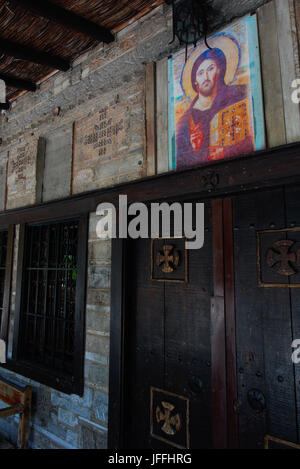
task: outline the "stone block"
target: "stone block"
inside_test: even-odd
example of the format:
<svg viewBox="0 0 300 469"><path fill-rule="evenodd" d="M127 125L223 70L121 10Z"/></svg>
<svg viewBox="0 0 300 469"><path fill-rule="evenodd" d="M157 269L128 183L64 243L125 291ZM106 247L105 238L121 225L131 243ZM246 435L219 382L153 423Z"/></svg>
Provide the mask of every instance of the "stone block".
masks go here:
<svg viewBox="0 0 300 469"><path fill-rule="evenodd" d="M105 336L101 334L93 333L92 331L88 331L86 337L86 352L90 352L99 354L103 357L108 359L109 353L109 337Z"/></svg>
<svg viewBox="0 0 300 469"><path fill-rule="evenodd" d="M107 431L102 427L91 422L80 420L80 447L83 449L107 449Z"/></svg>
<svg viewBox="0 0 300 469"><path fill-rule="evenodd" d="M58 408L58 420L60 417L60 409L67 410L73 414L78 416L79 415L88 419L90 415L90 410L87 406L85 407L82 405L90 403L91 399L91 390L89 390L89 395L88 399L84 402L78 395L78 400L75 395L72 400L73 395L70 399L69 397L65 398L59 396L55 394L52 394L51 402Z"/></svg>
<svg viewBox="0 0 300 469"><path fill-rule="evenodd" d="M88 289L87 294L87 306L93 309L92 307L95 306L99 309L98 310L104 311L108 311L109 310L110 300L110 291L107 287L107 289Z"/></svg>
<svg viewBox="0 0 300 469"><path fill-rule="evenodd" d="M94 240L89 242L88 249L88 253L89 265L101 265L110 264L111 262L111 241L109 240L106 241L98 239L100 240L94 241Z"/></svg>
<svg viewBox="0 0 300 469"><path fill-rule="evenodd" d="M86 352L85 355L86 360L90 361L91 362L97 363L105 365L108 365L108 357L104 357L104 356L99 354L90 352Z"/></svg>
<svg viewBox="0 0 300 469"><path fill-rule="evenodd" d="M91 288L109 288L110 286L110 269L103 267L98 267L94 266L88 268L88 287Z"/></svg>
<svg viewBox="0 0 300 469"><path fill-rule="evenodd" d="M76 447L66 441L66 438L61 438L40 427L36 425L31 429L31 445L33 449L76 449Z"/></svg>
<svg viewBox="0 0 300 469"><path fill-rule="evenodd" d="M78 441L79 437L77 433L70 431L72 430L67 430L66 436L66 440L67 442L72 444L72 446L77 447L78 447Z"/></svg>
<svg viewBox="0 0 300 469"><path fill-rule="evenodd" d="M94 305L87 305L86 312L86 326L87 330L91 330L100 331L108 335L110 331L110 307L106 307Z"/></svg>
<svg viewBox="0 0 300 469"><path fill-rule="evenodd" d="M105 366L91 362L90 364L89 375L89 381L94 383L98 386L101 386L102 389L108 389L109 379L109 370L107 366Z"/></svg>
<svg viewBox="0 0 300 469"><path fill-rule="evenodd" d="M87 387L85 387L83 397L78 396L76 395L72 395L70 396L71 402L75 405L79 406L79 407L83 406L84 407L90 407L92 403L92 390Z"/></svg>
<svg viewBox="0 0 300 469"><path fill-rule="evenodd" d="M61 423L70 427L75 427L78 423L78 419L75 415L75 414L65 409L61 408L59 408L58 413L58 419Z"/></svg>
<svg viewBox="0 0 300 469"><path fill-rule="evenodd" d="M108 422L108 395L97 392L95 392L93 405L93 409L95 418L101 422L106 423Z"/></svg>
<svg viewBox="0 0 300 469"><path fill-rule="evenodd" d="M49 421L46 426L47 431L52 434L60 438L65 439L66 437L66 430L60 425L54 424L53 422Z"/></svg>

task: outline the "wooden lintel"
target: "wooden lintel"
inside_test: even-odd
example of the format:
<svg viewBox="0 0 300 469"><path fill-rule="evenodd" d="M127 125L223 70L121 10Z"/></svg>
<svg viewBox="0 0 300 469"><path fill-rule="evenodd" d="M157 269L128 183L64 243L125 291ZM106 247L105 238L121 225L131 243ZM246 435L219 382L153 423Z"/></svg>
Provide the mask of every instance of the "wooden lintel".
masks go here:
<svg viewBox="0 0 300 469"><path fill-rule="evenodd" d="M11 3L33 12L45 18L93 38L102 42L109 43L114 40L114 35L107 28L86 19L74 13L48 1L49 0L44 0L41 2L36 2L36 0L10 0Z"/></svg>
<svg viewBox="0 0 300 469"><path fill-rule="evenodd" d="M39 50L17 43L1 38L0 39L0 52L8 56L14 57L18 59L27 61L39 64L44 65L51 68L62 71L66 71L70 69L70 65L68 61L58 56L55 56Z"/></svg>
<svg viewBox="0 0 300 469"><path fill-rule="evenodd" d="M218 161L179 171L173 171L128 182L109 187L73 195L65 199L53 201L33 206L18 208L0 212L0 226L56 219L60 217L73 217L82 214L95 212L99 203L108 202L118 204L120 194L128 196L128 204L135 202L150 202L176 199L180 197L188 200L196 197L209 198L222 197L244 192L290 184L300 184L300 144L298 143L252 154Z"/></svg>

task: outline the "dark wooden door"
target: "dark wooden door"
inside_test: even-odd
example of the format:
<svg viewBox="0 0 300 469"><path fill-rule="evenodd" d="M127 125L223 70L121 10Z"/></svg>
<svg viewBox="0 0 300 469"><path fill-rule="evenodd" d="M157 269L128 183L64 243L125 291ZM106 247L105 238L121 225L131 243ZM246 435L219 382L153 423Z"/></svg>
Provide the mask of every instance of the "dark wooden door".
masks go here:
<svg viewBox="0 0 300 469"><path fill-rule="evenodd" d="M184 239L137 240L128 242L127 259L126 311L125 376L125 397L124 441L126 448L150 448L154 449L191 448L209 448L213 446L212 423L211 374L211 336L210 311L213 292L211 211L210 204L206 202L205 245L201 250L186 250ZM169 265L173 271L167 272Z"/></svg>
<svg viewBox="0 0 300 469"><path fill-rule="evenodd" d="M266 435L270 436L269 447L288 447L277 439L299 444L300 392L300 365L293 364L291 359L292 351L291 345L293 340L300 337L300 187L287 187L235 197L233 202L234 212L234 236L236 311L237 365L238 395L239 444L241 448L263 448Z"/></svg>

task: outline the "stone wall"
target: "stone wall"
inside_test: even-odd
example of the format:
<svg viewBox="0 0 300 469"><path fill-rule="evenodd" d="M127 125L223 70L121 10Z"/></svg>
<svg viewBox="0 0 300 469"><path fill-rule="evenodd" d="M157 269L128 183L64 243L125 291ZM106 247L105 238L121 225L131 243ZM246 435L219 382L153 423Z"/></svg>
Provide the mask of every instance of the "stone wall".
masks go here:
<svg viewBox="0 0 300 469"><path fill-rule="evenodd" d="M145 64L166 57L179 48L178 43L169 44L172 38L171 8L163 5L119 33L114 43L100 46L77 60L68 73L58 73L44 82L36 93L27 93L14 102L10 112L2 114L0 121L0 210L9 209L62 197L139 178L145 175L146 154L145 125ZM85 370L84 397L69 396L1 368L0 373L20 383L30 383L33 388L33 407L30 446L34 448L105 448L107 436L110 297L110 278L111 246L110 241L97 239L95 229L97 218L95 214L90 214L87 284ZM216 0L215 5L222 11L222 24L257 8L267 1L223 1ZM14 302L16 290L16 276L18 229L16 233L9 338L8 349L11 356L14 322ZM18 416L0 420L0 431L16 443ZM41 138L45 139L46 147L43 156L39 155L38 144ZM7 179L7 192L3 189Z"/></svg>
<svg viewBox="0 0 300 469"><path fill-rule="evenodd" d="M30 446L37 449L41 448L84 448L88 449L105 448L107 438L109 358L110 279L111 245L110 240L101 240L97 238L95 230L97 219L96 214L91 214L89 228L87 287L85 355L85 384L83 397L73 395L69 396L63 393L11 372L1 369L0 374L20 384L31 384L33 392L32 424L30 438ZM16 277L18 249L18 230L17 228L14 257L8 356L11 357L12 349L16 286ZM17 440L18 416L0 420L0 432L15 444Z"/></svg>
<svg viewBox="0 0 300 469"><path fill-rule="evenodd" d="M145 17L118 33L114 42L108 45L101 45L78 59L69 72L56 74L41 84L37 93L27 93L16 100L9 112L4 113L0 119L1 157L8 152L8 167L6 209L34 204L36 200L37 179L42 176L36 169L37 142L40 137L44 137L47 145L44 169L44 200L54 200L53 187L57 187L56 181L58 172L65 177L63 182L59 181L64 190L56 193L57 198L138 178L146 174L145 145L145 63L153 62L168 56L180 48L177 41L170 45L172 38L172 23L171 8L163 4ZM233 19L256 9L268 0L224 1L215 0L214 4L218 12L212 29L220 27ZM74 145L66 144L70 150L65 154L60 146L65 131ZM24 152L30 151L30 168L24 168ZM73 180L66 182L66 177Z"/></svg>

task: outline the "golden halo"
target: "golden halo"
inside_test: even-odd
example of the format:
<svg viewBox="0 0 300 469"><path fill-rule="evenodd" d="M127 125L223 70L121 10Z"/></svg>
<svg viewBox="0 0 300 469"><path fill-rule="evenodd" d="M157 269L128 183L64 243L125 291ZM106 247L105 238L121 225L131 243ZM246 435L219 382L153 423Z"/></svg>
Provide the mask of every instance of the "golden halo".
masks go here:
<svg viewBox="0 0 300 469"><path fill-rule="evenodd" d="M225 54L227 65L225 77L225 84L227 85L232 82L236 73L239 63L240 57L239 48L236 42L228 36L224 35L221 35L208 39L209 46L212 48L219 48ZM192 85L191 77L193 66L196 60L207 48L204 42L195 48L188 58L183 70L181 83L184 94L193 100L196 96L196 93Z"/></svg>

